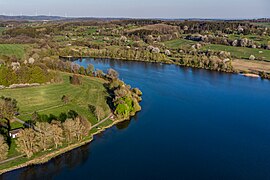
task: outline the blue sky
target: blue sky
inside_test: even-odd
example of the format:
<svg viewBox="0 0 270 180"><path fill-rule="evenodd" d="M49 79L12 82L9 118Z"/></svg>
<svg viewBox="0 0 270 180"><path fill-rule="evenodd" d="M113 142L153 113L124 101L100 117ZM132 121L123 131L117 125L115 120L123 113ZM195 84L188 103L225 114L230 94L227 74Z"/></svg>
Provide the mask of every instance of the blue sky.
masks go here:
<svg viewBox="0 0 270 180"><path fill-rule="evenodd" d="M35 15L36 13L44 15L50 15L71 16L105 17L123 17L146 18L235 18L249 18L270 17L270 0L192 0L0 0L0 14L13 15L18 15L22 14L27 15Z"/></svg>

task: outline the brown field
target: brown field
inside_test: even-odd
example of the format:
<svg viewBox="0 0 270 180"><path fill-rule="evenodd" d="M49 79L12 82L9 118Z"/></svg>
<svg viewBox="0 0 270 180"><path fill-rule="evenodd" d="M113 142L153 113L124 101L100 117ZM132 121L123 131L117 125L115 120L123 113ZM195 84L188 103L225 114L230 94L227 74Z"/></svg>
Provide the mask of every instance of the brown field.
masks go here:
<svg viewBox="0 0 270 180"><path fill-rule="evenodd" d="M250 60L238 59L237 59L232 61L232 64L235 69L240 71L241 72L245 72L258 73L260 71L264 71L270 73L270 63L268 62L262 61Z"/></svg>

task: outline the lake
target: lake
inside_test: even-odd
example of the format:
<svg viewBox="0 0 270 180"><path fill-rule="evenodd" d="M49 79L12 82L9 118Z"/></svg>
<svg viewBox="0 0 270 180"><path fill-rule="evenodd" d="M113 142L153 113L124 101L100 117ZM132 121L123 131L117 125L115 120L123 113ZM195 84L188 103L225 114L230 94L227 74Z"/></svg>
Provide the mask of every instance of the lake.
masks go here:
<svg viewBox="0 0 270 180"><path fill-rule="evenodd" d="M95 136L94 141L87 145L60 156L42 165L28 167L5 174L0 179L117 179L204 179L208 180L225 179L252 179L270 179L270 81L236 75L182 67L171 65L113 60L104 60L84 59L76 62L86 67L90 62L97 68L105 71L110 67L118 71L122 80L134 87L138 87L143 92L142 111L130 120L119 124L107 130L103 133Z"/></svg>

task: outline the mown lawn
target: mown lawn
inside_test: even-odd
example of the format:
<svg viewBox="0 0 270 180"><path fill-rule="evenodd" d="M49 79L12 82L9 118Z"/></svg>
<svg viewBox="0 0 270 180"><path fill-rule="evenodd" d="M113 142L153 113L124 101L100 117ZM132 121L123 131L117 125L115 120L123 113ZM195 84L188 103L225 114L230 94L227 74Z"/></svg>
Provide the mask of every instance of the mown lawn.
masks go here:
<svg viewBox="0 0 270 180"><path fill-rule="evenodd" d="M90 104L97 106L101 106L104 110L106 115L110 114L110 109L107 104L106 99L108 95L106 90L103 84L105 81L97 78L83 77L82 80L82 85L71 85L69 82L69 74L62 74L64 81L63 83L57 84L44 85L36 87L32 87L16 89L8 89L0 90L0 96L3 96L15 98L18 102L19 110L20 114L19 118L23 120L29 120L33 112L36 111L40 114L52 114L58 117L62 112L66 113L70 110L74 110L79 114L89 119L92 124L98 123L93 114L89 111L88 106ZM69 100L69 104L64 104L61 99L63 95L68 96Z"/></svg>
<svg viewBox="0 0 270 180"><path fill-rule="evenodd" d="M0 44L0 56L4 55L7 56L13 56L13 55L17 57L18 58L22 58L24 56L26 48L27 48L27 46L19 44Z"/></svg>
<svg viewBox="0 0 270 180"><path fill-rule="evenodd" d="M221 51L227 51L231 53L232 57L240 59L247 59L251 56L249 55L254 55L256 58L257 59L263 60L270 61L270 50L257 49L242 47L237 47L222 45L210 44L203 47L202 50L206 50ZM262 53L259 52L261 51Z"/></svg>

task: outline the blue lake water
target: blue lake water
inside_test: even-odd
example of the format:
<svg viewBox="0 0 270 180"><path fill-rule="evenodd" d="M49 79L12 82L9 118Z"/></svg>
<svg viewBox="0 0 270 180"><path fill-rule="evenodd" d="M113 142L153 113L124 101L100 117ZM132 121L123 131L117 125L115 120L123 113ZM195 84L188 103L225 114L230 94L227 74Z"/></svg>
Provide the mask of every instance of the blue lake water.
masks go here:
<svg viewBox="0 0 270 180"><path fill-rule="evenodd" d="M0 179L135 179L204 179L208 180L225 179L255 179L270 180L270 81L245 77L238 75L214 72L203 70L179 67L174 65L169 65L113 60L103 60L85 59L76 62L86 67L90 62L97 68L105 71L109 68L114 68L119 72L120 78L133 87L137 87L143 91L142 111L130 120L119 124L96 136L93 142L87 145L60 156L43 165L28 167L5 174Z"/></svg>

